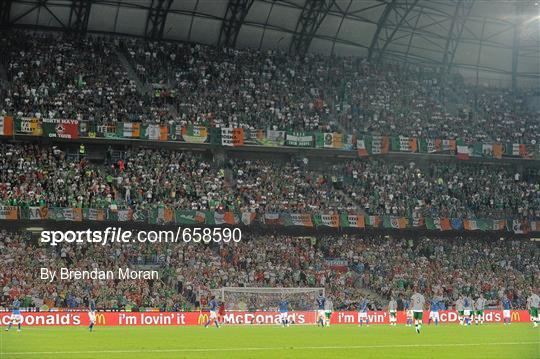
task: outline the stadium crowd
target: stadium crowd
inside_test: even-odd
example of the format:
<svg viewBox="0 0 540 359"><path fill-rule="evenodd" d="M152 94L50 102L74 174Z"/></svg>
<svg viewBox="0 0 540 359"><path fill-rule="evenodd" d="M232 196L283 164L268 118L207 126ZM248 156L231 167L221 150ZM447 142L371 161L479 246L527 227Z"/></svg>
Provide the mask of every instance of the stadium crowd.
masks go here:
<svg viewBox="0 0 540 359"><path fill-rule="evenodd" d="M216 245L185 243L163 244L127 244L110 246L92 245L40 246L37 241L19 233L0 232L0 257L5 269L0 273L1 303L10 303L14 297L23 298L23 306L46 309L55 307L76 308L86 306L89 297L94 298L99 308L136 310L142 307L169 310L193 309L204 304L211 290L226 287L324 287L336 309L354 309L361 297L370 296L373 309L383 309L390 295L408 297L415 285L427 296L440 295L450 308L460 294L476 296L483 293L490 305L496 305L503 292L507 294L517 308L523 308L530 287L538 286L540 251L535 243L523 241L509 241L497 242L474 239L452 239L423 238L419 240L373 236L323 236L319 238L295 237L283 235L249 235L241 242ZM159 280L57 280L49 283L38 278L41 266L53 269L64 267L80 270L115 270L120 267L160 269ZM269 309L259 307L257 302L251 302L251 309Z"/></svg>
<svg viewBox="0 0 540 359"><path fill-rule="evenodd" d="M339 191L334 188L332 181L320 171L311 170L301 163L282 163L260 160L231 160L230 163L236 190L242 202L243 208L248 211L255 211L259 213L288 211L293 212L308 212L326 210L340 210L355 209L356 205L347 202L347 198Z"/></svg>
<svg viewBox="0 0 540 359"><path fill-rule="evenodd" d="M86 120L100 124L128 121L160 122L170 118L167 106L155 98L140 93L134 80L130 79L127 70L117 58L115 43L100 37L87 37L83 39L69 35L62 35L51 33L30 33L18 32L1 32L0 37L0 46L7 51L1 57L9 80L8 90L1 102L1 112L21 117L58 118Z"/></svg>
<svg viewBox="0 0 540 359"><path fill-rule="evenodd" d="M147 209L165 205L181 209L219 209L226 205L231 193L224 187L223 173L212 168L209 162L195 157L190 153L139 149L134 153L128 152L125 159L111 164L92 164L84 159L69 162L65 153L56 147L43 147L31 144L12 145L1 144L1 196L4 203L13 205L30 206L42 205L81 208L122 208Z"/></svg>
<svg viewBox="0 0 540 359"><path fill-rule="evenodd" d="M147 82L165 85L174 90L181 101L176 105L183 121L196 123L254 128L263 128L272 125L279 129L296 130L328 130L339 128L361 132L373 132L391 135L398 134L417 137L459 138L469 141L529 141L538 137L538 115L528 109L528 90L516 96L507 91L490 93L466 86L458 80L443 84L438 74L427 69L410 68L394 65L376 67L356 58L331 58L310 54L301 59L276 51L265 52L234 49L221 49L207 46L149 42L128 39L126 53L133 66ZM451 114L449 108L458 108Z"/></svg>
<svg viewBox="0 0 540 359"><path fill-rule="evenodd" d="M540 216L540 184L533 179L526 180L522 178L521 174L508 168L474 164L476 165L440 163L424 167L413 162L404 164L381 161L352 161L344 165L333 167L334 173L343 176L343 188L350 198L354 199L365 212L374 214L413 217L485 218L505 218L511 216L526 218L536 218Z"/></svg>
<svg viewBox="0 0 540 359"><path fill-rule="evenodd" d="M97 163L82 159L70 161L60 148L33 144L1 144L0 149L0 203L11 205L112 209L131 208L135 210L147 210L166 206L173 209L192 210L208 210L264 213L287 212L313 213L354 210L370 215L387 215L408 217L490 218L494 219L511 218L540 219L540 185L534 176L526 179L509 169L501 167L438 163L424 167L410 163L406 165L378 160L352 161L337 164L325 169L312 169L302 163L286 163L277 161L233 159L219 165L190 152L148 149L129 149L123 158L114 163Z"/></svg>
<svg viewBox="0 0 540 359"><path fill-rule="evenodd" d="M539 115L531 106L534 90L523 90L513 93L503 90L488 90L467 86L457 76L441 81L441 75L429 69L391 64L374 66L359 58L332 58L311 54L299 58L277 51L219 48L195 44L186 44L88 36L82 39L59 34L19 32L3 32L0 36L0 44L9 50L2 59L8 75L8 89L0 100L0 111L21 116L76 118L93 121L101 124L119 121L131 121L230 126L258 129L341 131L434 138L458 138L465 141L502 142L536 144L540 134ZM119 57L120 52L127 59L138 79L131 78ZM139 79L151 89L137 88Z"/></svg>
<svg viewBox="0 0 540 359"><path fill-rule="evenodd" d="M20 117L71 118L103 124L125 121L308 131L315 130L463 139L467 141L536 143L540 133L539 116L527 102L533 91L483 90L465 85L456 77L443 82L439 74L428 69L387 64L375 66L356 58L330 58L312 54L299 58L275 51L257 51L90 36L82 38L50 33L8 31L0 32L0 58L9 80L0 87L0 113ZM364 235L322 236L307 239L275 234L250 237L238 244L186 245L41 246L23 233L0 232L0 273L1 303L8 303L14 298L23 298L23 306L82 308L89 297L96 299L99 308L126 309L153 307L170 310L192 309L203 304L210 290L226 286L283 287L325 287L336 308L353 309L361 296L371 293L374 308L382 309L391 295L409 296L414 285L428 296L441 294L449 307L462 292L474 296L482 292L493 306L505 291L516 307L523 308L529 287L538 286L540 255L538 245L531 242L428 238L417 240ZM84 157L72 159L60 146L1 143L0 148L0 205L149 210L166 206L174 209L258 212L326 212L352 210L372 215L468 218L540 218L540 181L501 166L438 163L408 164L369 159L335 163L324 169L304 163L236 159L218 163L190 152L131 148L119 159L99 163ZM48 283L35 277L41 267L58 268L63 266L84 269L129 267L154 268L160 270L160 280L65 281ZM132 70L124 65L124 56Z"/></svg>
<svg viewBox="0 0 540 359"><path fill-rule="evenodd" d="M495 305L505 292L517 307L524 307L529 288L538 286L539 262L540 249L536 243L520 241L497 242L458 238L452 239L422 238L418 240L375 237L362 239L345 237L345 238L327 238L322 245L328 257L346 258L355 272L359 273L359 286L369 288L385 298L401 296L407 297L415 286L429 298L437 294L443 297L448 307L452 306L459 295L463 294L475 297L482 293L491 305ZM337 296L344 304L348 304L347 298L340 298L338 292Z"/></svg>

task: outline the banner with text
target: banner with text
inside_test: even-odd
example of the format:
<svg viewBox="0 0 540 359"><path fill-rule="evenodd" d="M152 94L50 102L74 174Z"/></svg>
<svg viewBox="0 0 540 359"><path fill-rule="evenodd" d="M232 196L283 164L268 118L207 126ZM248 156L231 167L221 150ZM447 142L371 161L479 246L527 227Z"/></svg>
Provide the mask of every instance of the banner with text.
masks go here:
<svg viewBox="0 0 540 359"><path fill-rule="evenodd" d="M200 312L97 312L95 326L202 326L209 320L209 312L204 311ZM65 312L61 311L55 312L22 312L22 326L89 326L88 312ZM262 311L250 312L242 311L227 311L223 319L227 324L274 325L280 324L280 312ZM343 324L356 325L359 321L360 312L346 311L338 311L331 314L330 324ZM297 325L316 324L316 311L289 311L288 320ZM389 313L385 311L369 311L367 315L371 324L389 324ZM503 323L503 312L499 310L484 310L484 321L488 323ZM511 322L529 323L531 319L529 312L525 310L511 310ZM458 313L454 311L439 311L440 323L459 324ZM11 313L3 311L0 315L0 325L7 326L10 321ZM406 313L402 311L397 311L397 324L406 324ZM424 311L423 318L428 318L430 312Z"/></svg>

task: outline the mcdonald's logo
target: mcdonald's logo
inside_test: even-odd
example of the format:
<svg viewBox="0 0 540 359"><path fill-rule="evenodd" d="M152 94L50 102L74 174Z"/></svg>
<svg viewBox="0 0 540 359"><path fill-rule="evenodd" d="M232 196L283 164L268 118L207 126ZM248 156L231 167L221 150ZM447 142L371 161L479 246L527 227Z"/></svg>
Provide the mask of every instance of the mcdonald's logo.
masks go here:
<svg viewBox="0 0 540 359"><path fill-rule="evenodd" d="M512 311L511 316L511 321L514 321L519 322L520 320L520 313L517 311Z"/></svg>
<svg viewBox="0 0 540 359"><path fill-rule="evenodd" d="M207 323L209 319L208 314L200 313L198 317L198 323L199 325Z"/></svg>
<svg viewBox="0 0 540 359"><path fill-rule="evenodd" d="M97 313L96 316L96 324L99 325L105 325L106 323L106 319L105 315L101 313Z"/></svg>

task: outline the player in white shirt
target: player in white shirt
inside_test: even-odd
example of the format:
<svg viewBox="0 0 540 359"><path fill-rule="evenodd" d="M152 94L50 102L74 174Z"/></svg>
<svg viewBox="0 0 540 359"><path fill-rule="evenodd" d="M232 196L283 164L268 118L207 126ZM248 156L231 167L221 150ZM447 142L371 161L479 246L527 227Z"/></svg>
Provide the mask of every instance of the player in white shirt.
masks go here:
<svg viewBox="0 0 540 359"><path fill-rule="evenodd" d="M389 317L390 324L391 326L395 326L397 323L397 302L394 298L393 295L390 300L388 305Z"/></svg>
<svg viewBox="0 0 540 359"><path fill-rule="evenodd" d="M487 302L482 293L480 296L476 301L475 304L476 313L475 318L475 324L478 325L479 321L482 325L484 322L484 309Z"/></svg>
<svg viewBox="0 0 540 359"><path fill-rule="evenodd" d="M89 331L92 332L96 322L96 306L94 301L93 300L89 300L89 309L88 313L89 319Z"/></svg>
<svg viewBox="0 0 540 359"><path fill-rule="evenodd" d="M89 319L89 331L92 332L96 321L96 315L95 311L91 310L90 309L88 313Z"/></svg>
<svg viewBox="0 0 540 359"><path fill-rule="evenodd" d="M531 295L528 297L527 302L527 308L529 309L530 317L534 327L538 327L538 325L540 321L538 310L540 306L540 298L531 288Z"/></svg>
<svg viewBox="0 0 540 359"><path fill-rule="evenodd" d="M416 288L415 287L414 292L414 293L411 298L411 304L413 312L413 316L415 324L415 329L418 334L420 334L420 332L422 324L423 312L425 304L425 299L423 295L419 293L418 292Z"/></svg>
<svg viewBox="0 0 540 359"><path fill-rule="evenodd" d="M458 313L458 318L460 325L463 325L464 323L464 300L462 295L460 295L455 304L455 308Z"/></svg>
<svg viewBox="0 0 540 359"><path fill-rule="evenodd" d="M333 311L333 300L332 302L331 298L327 298L325 302L325 310L326 324L327 328L329 325L330 327L331 315Z"/></svg>

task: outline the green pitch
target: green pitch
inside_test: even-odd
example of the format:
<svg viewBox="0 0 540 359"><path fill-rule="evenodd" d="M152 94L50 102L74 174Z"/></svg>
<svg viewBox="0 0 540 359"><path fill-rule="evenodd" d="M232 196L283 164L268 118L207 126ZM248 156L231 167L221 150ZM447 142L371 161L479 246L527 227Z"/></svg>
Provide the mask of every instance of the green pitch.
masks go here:
<svg viewBox="0 0 540 359"><path fill-rule="evenodd" d="M529 324L514 324L507 327L498 324L464 327L456 325L424 326L421 335L416 334L413 327L380 325L362 327L341 325L324 328L313 326L292 326L288 328L273 326L225 326L219 329L198 327L98 327L91 333L84 327L33 328L26 326L20 334L14 330L0 333L0 358L32 359L53 358L120 358L258 358L430 358L540 358L540 328L534 328Z"/></svg>

